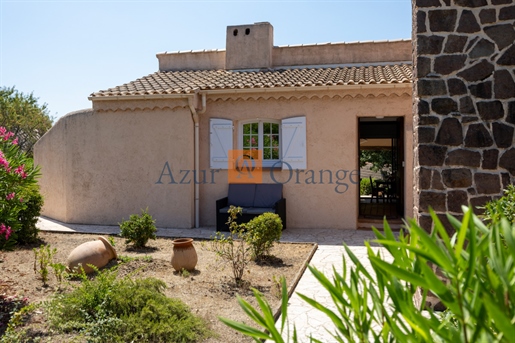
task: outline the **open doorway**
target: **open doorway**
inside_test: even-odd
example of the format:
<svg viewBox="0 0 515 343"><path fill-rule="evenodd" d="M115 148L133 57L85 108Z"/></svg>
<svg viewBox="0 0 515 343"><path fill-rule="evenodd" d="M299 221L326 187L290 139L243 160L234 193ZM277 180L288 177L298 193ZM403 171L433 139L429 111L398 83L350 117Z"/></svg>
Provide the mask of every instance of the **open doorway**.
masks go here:
<svg viewBox="0 0 515 343"><path fill-rule="evenodd" d="M404 211L404 122L403 117L372 118L359 118L359 154L360 180L359 219L381 219L385 217L389 219L398 219L403 217Z"/></svg>

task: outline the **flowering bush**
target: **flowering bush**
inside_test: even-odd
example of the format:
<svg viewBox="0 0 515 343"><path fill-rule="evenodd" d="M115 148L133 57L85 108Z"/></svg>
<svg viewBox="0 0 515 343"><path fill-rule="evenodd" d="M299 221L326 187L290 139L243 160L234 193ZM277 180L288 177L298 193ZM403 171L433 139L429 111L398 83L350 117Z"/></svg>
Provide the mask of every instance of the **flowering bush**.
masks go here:
<svg viewBox="0 0 515 343"><path fill-rule="evenodd" d="M12 248L18 242L18 234L22 227L22 223L20 220L20 214L27 209L27 203L34 194L34 190L37 186L36 182L36 178L39 174L39 168L34 167L32 159L26 156L18 147L18 140L12 132L8 132L4 127L0 127L0 250ZM39 197L39 190L37 194Z"/></svg>

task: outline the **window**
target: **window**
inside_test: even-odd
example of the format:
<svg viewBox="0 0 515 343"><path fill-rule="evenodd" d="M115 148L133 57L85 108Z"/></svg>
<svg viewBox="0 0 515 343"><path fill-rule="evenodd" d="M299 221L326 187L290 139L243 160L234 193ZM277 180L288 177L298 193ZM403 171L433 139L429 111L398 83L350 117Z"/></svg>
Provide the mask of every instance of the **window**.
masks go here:
<svg viewBox="0 0 515 343"><path fill-rule="evenodd" d="M237 131L238 141L238 146L233 146L233 123L231 119L210 118L210 169L228 169L229 164L228 151L232 149L239 149L248 150L251 157L253 152L262 154L263 167L276 167L293 170L296 169L304 169L307 167L306 128L306 116L295 117L287 118L280 121L272 120L249 120L241 122Z"/></svg>
<svg viewBox="0 0 515 343"><path fill-rule="evenodd" d="M280 123L275 121L263 120L264 121L243 122L240 127L240 145L242 149L249 152L249 157L256 153L261 152L259 158L261 158L265 167L270 167L280 160L281 153L280 150Z"/></svg>

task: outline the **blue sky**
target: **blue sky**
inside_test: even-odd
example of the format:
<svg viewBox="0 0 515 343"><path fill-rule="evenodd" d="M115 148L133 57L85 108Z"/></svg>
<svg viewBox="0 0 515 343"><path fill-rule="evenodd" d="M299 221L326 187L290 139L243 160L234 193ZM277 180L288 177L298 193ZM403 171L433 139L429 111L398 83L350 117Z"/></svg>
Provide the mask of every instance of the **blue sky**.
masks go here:
<svg viewBox="0 0 515 343"><path fill-rule="evenodd" d="M46 1L0 0L0 86L14 87L25 93L33 93L41 103L47 103L51 116L57 118L75 110L91 107L91 102L86 98L93 92L123 84L157 71L158 67L156 53L168 51L211 49L224 49L226 29L228 25L239 25L268 21L274 26L274 45L281 45L397 39L411 38L411 0L339 1L161 1Z"/></svg>

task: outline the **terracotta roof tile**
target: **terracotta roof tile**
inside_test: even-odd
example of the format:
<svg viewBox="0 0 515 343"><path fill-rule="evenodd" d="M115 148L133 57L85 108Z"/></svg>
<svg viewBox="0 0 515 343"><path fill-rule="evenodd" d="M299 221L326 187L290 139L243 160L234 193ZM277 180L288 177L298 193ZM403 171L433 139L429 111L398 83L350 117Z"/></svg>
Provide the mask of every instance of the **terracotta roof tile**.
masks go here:
<svg viewBox="0 0 515 343"><path fill-rule="evenodd" d="M412 78L412 68L410 64L394 64L390 65L361 66L325 68L281 69L274 70L254 71L209 70L199 71L177 71L157 72L120 86L99 91L90 95L94 97L179 94L188 94L200 90L254 89L269 88L333 86L410 83Z"/></svg>

